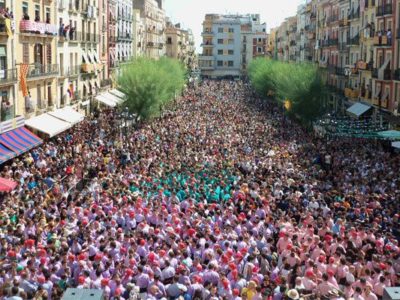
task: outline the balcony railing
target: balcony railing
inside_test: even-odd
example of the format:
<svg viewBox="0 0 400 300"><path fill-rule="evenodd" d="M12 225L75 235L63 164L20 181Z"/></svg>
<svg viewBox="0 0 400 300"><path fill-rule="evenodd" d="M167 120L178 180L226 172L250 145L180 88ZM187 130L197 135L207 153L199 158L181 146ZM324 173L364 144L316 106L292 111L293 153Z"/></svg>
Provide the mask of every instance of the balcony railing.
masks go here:
<svg viewBox="0 0 400 300"><path fill-rule="evenodd" d="M377 15L378 16L391 15L393 13L392 4L390 3L391 4L387 4L383 6L378 6Z"/></svg>
<svg viewBox="0 0 400 300"><path fill-rule="evenodd" d="M72 66L68 67L65 73L65 75L69 77L71 76L75 76L79 75L80 71L80 66L78 65L74 66Z"/></svg>
<svg viewBox="0 0 400 300"><path fill-rule="evenodd" d="M80 32L74 31L70 31L64 32L61 27L59 30L59 37L58 41L61 42L72 42L70 43L76 42L76 43L81 41L82 37L82 33Z"/></svg>
<svg viewBox="0 0 400 300"><path fill-rule="evenodd" d="M372 77L377 79L380 80L391 80L392 78L392 73L390 69L385 69L383 72L383 77L378 68L374 68L372 71Z"/></svg>
<svg viewBox="0 0 400 300"><path fill-rule="evenodd" d="M358 6L357 10L352 9L348 16L349 21L350 20L354 19L358 19L360 16L360 9Z"/></svg>
<svg viewBox="0 0 400 300"><path fill-rule="evenodd" d="M21 20L20 23L20 32L23 34L39 34L43 35L56 36L58 32L57 27L56 25L41 22L37 22L28 20Z"/></svg>
<svg viewBox="0 0 400 300"><path fill-rule="evenodd" d="M86 39L81 41L86 42L98 43L100 38L101 37L97 34L90 33L86 33L85 38Z"/></svg>
<svg viewBox="0 0 400 300"><path fill-rule="evenodd" d="M374 45L377 46L391 46L392 42L391 37L390 39L385 35L381 36L375 36L374 39Z"/></svg>
<svg viewBox="0 0 400 300"><path fill-rule="evenodd" d="M344 68L342 67L336 67L335 73L337 74L335 75L343 76L345 75Z"/></svg>
<svg viewBox="0 0 400 300"><path fill-rule="evenodd" d="M17 81L17 69L4 69L0 70L0 85L9 83Z"/></svg>
<svg viewBox="0 0 400 300"><path fill-rule="evenodd" d="M355 37L351 38L348 35L348 44L351 45L359 45L359 41L360 39L358 33Z"/></svg>
<svg viewBox="0 0 400 300"><path fill-rule="evenodd" d="M38 77L49 76L58 75L59 71L59 65L57 64L44 65L40 64L31 64L33 65L29 65L28 73L27 74L27 78L34 78Z"/></svg>

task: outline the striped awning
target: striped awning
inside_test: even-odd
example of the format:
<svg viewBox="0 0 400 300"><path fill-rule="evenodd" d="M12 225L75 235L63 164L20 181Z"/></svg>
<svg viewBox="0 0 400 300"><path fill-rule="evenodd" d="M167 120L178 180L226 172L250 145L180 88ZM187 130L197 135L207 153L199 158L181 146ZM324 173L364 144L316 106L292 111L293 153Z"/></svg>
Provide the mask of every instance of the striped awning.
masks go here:
<svg viewBox="0 0 400 300"><path fill-rule="evenodd" d="M1 144L0 145L0 164L1 164L15 157L16 155L16 153L8 149Z"/></svg>
<svg viewBox="0 0 400 300"><path fill-rule="evenodd" d="M24 127L19 127L19 128L6 132L0 135L0 143L7 148L14 152L16 156L28 151L33 148L41 144L42 140L35 135Z"/></svg>

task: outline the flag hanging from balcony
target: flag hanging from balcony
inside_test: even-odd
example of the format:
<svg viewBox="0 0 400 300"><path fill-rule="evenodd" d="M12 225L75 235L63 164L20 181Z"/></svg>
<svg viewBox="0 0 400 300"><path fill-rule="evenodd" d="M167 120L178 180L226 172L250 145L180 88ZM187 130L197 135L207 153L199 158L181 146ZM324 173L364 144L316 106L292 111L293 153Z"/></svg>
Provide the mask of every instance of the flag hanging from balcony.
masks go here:
<svg viewBox="0 0 400 300"><path fill-rule="evenodd" d="M24 63L20 65L20 86L24 97L28 96L28 92L26 80L27 74L29 69L29 65Z"/></svg>
<svg viewBox="0 0 400 300"><path fill-rule="evenodd" d="M67 91L69 95L70 98L72 99L74 96L74 91L72 82L69 86L68 91Z"/></svg>
<svg viewBox="0 0 400 300"><path fill-rule="evenodd" d="M8 36L9 37L13 36L13 33L11 27L11 20L7 18L6 18L4 22L5 24L6 31Z"/></svg>

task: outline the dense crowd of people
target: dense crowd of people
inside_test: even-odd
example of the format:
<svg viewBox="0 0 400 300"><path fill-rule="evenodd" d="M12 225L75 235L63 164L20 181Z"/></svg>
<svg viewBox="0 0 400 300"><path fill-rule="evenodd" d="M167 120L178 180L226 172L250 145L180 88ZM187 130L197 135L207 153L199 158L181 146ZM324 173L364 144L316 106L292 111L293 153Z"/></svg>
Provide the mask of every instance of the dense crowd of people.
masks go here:
<svg viewBox="0 0 400 300"><path fill-rule="evenodd" d="M2 168L1 176L16 180L19 184L13 192L2 194L0 200L0 299L60 299L67 288L86 288L101 289L106 299L226 299L230 300L293 299L339 299L372 300L382 298L385 287L400 286L399 170L400 156L384 149L379 143L363 140L346 139L327 141L315 138L282 114L281 109L271 102L258 98L247 83L239 81L203 81L199 86L188 89L172 109L159 118L123 135L117 125L116 115L111 111L104 111L88 119L65 134L51 140Z"/></svg>

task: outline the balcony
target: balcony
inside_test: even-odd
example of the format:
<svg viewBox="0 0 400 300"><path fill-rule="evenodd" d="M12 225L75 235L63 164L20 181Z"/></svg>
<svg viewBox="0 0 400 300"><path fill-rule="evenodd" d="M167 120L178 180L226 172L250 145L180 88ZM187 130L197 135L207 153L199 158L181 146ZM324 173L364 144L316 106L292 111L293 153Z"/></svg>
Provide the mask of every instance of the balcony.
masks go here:
<svg viewBox="0 0 400 300"><path fill-rule="evenodd" d="M377 12L377 16L379 17L387 15L391 15L393 13L392 4L388 4L383 6L378 6Z"/></svg>
<svg viewBox="0 0 400 300"><path fill-rule="evenodd" d="M69 8L68 9L69 13L77 13L79 10L79 1L75 0L70 0L69 4Z"/></svg>
<svg viewBox="0 0 400 300"><path fill-rule="evenodd" d="M376 68L375 67L372 71L372 78L374 78L380 80L391 80L392 78L392 73L390 69L386 69L381 71L380 69Z"/></svg>
<svg viewBox="0 0 400 300"><path fill-rule="evenodd" d="M349 26L349 23L347 18L343 19L340 19L339 22L339 27L344 27Z"/></svg>
<svg viewBox="0 0 400 300"><path fill-rule="evenodd" d="M17 69L4 69L0 70L0 86L8 85L17 82L18 78L17 77Z"/></svg>
<svg viewBox="0 0 400 300"><path fill-rule="evenodd" d="M119 42L124 41L131 41L133 40L132 36L128 33L124 34L119 34L118 32L118 35L117 39Z"/></svg>
<svg viewBox="0 0 400 300"><path fill-rule="evenodd" d="M393 80L400 81L400 69L397 69L394 71Z"/></svg>
<svg viewBox="0 0 400 300"><path fill-rule="evenodd" d="M375 36L373 42L374 46L383 47L391 47L392 41L385 35L381 36Z"/></svg>
<svg viewBox="0 0 400 300"><path fill-rule="evenodd" d="M62 32L61 27L60 29L58 42L61 43L66 42L73 43L77 43L81 41L82 37L82 33L80 32L74 31Z"/></svg>
<svg viewBox="0 0 400 300"><path fill-rule="evenodd" d="M344 94L346 98L347 97L353 99L355 99L359 97L359 90L357 89L345 88Z"/></svg>
<svg viewBox="0 0 400 300"><path fill-rule="evenodd" d="M95 18L98 14L98 10L95 6L91 5L86 5L86 7L82 9L81 13L87 18L91 19Z"/></svg>
<svg viewBox="0 0 400 300"><path fill-rule="evenodd" d="M336 75L340 76L344 76L345 75L344 68L342 67L336 67L335 71Z"/></svg>
<svg viewBox="0 0 400 300"><path fill-rule="evenodd" d="M209 41L206 42L201 44L200 46L203 47L213 47L214 46L212 42L207 42Z"/></svg>
<svg viewBox="0 0 400 300"><path fill-rule="evenodd" d="M80 73L80 66L78 65L74 66L72 66L68 67L65 73L64 73L66 77L71 77L78 76Z"/></svg>
<svg viewBox="0 0 400 300"><path fill-rule="evenodd" d="M59 65L57 64L44 65L40 64L30 64L29 67L27 75L27 79L35 80L44 77L54 77L58 75L59 73Z"/></svg>
<svg viewBox="0 0 400 300"><path fill-rule="evenodd" d="M351 38L350 39L348 35L348 45L351 46L358 46L360 43L360 39L358 33L355 37Z"/></svg>
<svg viewBox="0 0 400 300"><path fill-rule="evenodd" d="M91 74L95 72L95 68L94 64L87 63L83 63L80 68L81 74Z"/></svg>
<svg viewBox="0 0 400 300"><path fill-rule="evenodd" d="M86 34L86 39L81 41L84 42L88 42L95 43L99 43L100 36L99 34L87 33Z"/></svg>
<svg viewBox="0 0 400 300"><path fill-rule="evenodd" d="M209 36L214 35L214 32L210 31L204 31L200 34L203 36Z"/></svg>
<svg viewBox="0 0 400 300"><path fill-rule="evenodd" d="M36 22L28 20L21 20L20 23L20 34L25 35L45 35L51 37L52 37L56 36L58 31L56 26L57 25L40 22Z"/></svg>
<svg viewBox="0 0 400 300"><path fill-rule="evenodd" d="M354 7L351 11L348 16L348 19L351 20L355 20L359 18L360 16L360 9L358 6L357 10L354 10Z"/></svg>
<svg viewBox="0 0 400 300"><path fill-rule="evenodd" d="M100 82L100 87L103 88L108 87L112 85L112 80L110 79L102 79Z"/></svg>

